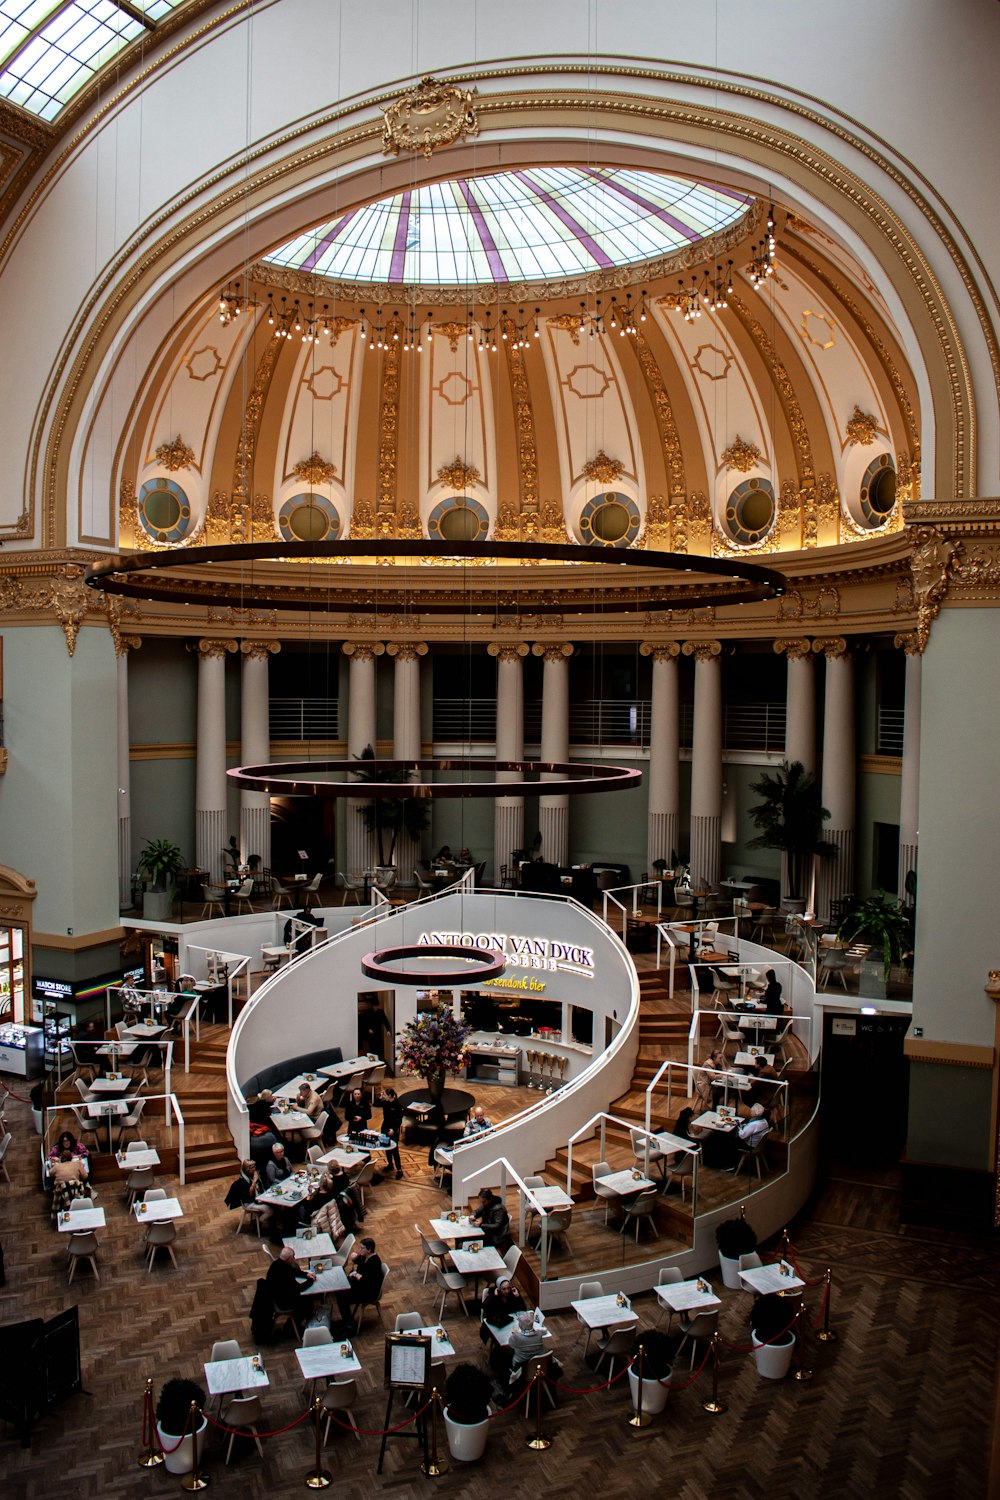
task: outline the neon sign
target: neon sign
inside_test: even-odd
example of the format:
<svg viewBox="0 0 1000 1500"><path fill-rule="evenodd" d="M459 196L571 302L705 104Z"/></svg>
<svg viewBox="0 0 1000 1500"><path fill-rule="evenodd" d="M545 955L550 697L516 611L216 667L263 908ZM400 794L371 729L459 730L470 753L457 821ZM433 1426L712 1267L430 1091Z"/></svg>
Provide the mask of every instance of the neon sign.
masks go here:
<svg viewBox="0 0 1000 1500"><path fill-rule="evenodd" d="M419 935L417 942L420 946L444 944L464 947L474 951L492 949L503 952L510 967L568 973L588 979L594 979L594 955L592 949L577 944L536 937L511 934L458 932L432 932Z"/></svg>

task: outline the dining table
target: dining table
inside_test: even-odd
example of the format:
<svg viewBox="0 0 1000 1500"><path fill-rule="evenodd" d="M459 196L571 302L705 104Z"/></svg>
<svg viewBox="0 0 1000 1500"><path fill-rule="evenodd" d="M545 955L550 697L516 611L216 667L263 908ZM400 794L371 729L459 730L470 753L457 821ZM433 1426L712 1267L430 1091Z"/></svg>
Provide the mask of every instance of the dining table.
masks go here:
<svg viewBox="0 0 1000 1500"><path fill-rule="evenodd" d="M293 1174L281 1182L257 1194L255 1202L281 1207L293 1207L298 1205L313 1193L312 1181L304 1174Z"/></svg>
<svg viewBox="0 0 1000 1500"><path fill-rule="evenodd" d="M514 1330L518 1325L517 1317L512 1317L509 1322L502 1326L486 1323L484 1325L495 1342L502 1347L508 1347ZM551 1332L542 1320L540 1324L537 1315L533 1326L540 1331L544 1340L551 1340L552 1336Z"/></svg>
<svg viewBox="0 0 1000 1500"><path fill-rule="evenodd" d="M314 1281L301 1287L301 1296L325 1296L348 1290L351 1285L346 1272L341 1265L328 1266L321 1261L310 1268L314 1273Z"/></svg>
<svg viewBox="0 0 1000 1500"><path fill-rule="evenodd" d="M756 1047L751 1047L747 1050L736 1052L735 1061L738 1066L753 1067L762 1060L767 1066L773 1066L774 1060L774 1054L766 1052Z"/></svg>
<svg viewBox="0 0 1000 1500"><path fill-rule="evenodd" d="M706 1278L699 1277L679 1282L659 1285L654 1289L659 1302L672 1312L706 1311L721 1307L721 1299L714 1293Z"/></svg>
<svg viewBox="0 0 1000 1500"><path fill-rule="evenodd" d="M207 1388L210 1395L222 1395L268 1387L270 1383L260 1355L206 1362L203 1366Z"/></svg>
<svg viewBox="0 0 1000 1500"><path fill-rule="evenodd" d="M272 1090L275 1099L289 1101L295 1098L303 1084L307 1084L317 1092L320 1092L327 1087L326 1079L315 1073L302 1073Z"/></svg>
<svg viewBox="0 0 1000 1500"><path fill-rule="evenodd" d="M319 1166L327 1166L333 1163L337 1163L346 1170L354 1170L368 1157L369 1153L363 1150L356 1148L349 1151L346 1147L338 1146L330 1149L316 1159L315 1164Z"/></svg>
<svg viewBox="0 0 1000 1500"><path fill-rule="evenodd" d="M761 1295L772 1293L789 1295L805 1286L805 1281L797 1275L793 1266L782 1259L778 1262L739 1271L739 1279L745 1288Z"/></svg>
<svg viewBox="0 0 1000 1500"><path fill-rule="evenodd" d="M132 1077L117 1073L95 1077L88 1087L90 1095L104 1095L110 1097L119 1097L125 1094L132 1085Z"/></svg>
<svg viewBox="0 0 1000 1500"><path fill-rule="evenodd" d="M728 1132L737 1128L739 1122L735 1116L723 1115L715 1110L709 1110L701 1113L691 1122L698 1129L704 1128L721 1132Z"/></svg>
<svg viewBox="0 0 1000 1500"><path fill-rule="evenodd" d="M289 1108L282 1110L276 1110L270 1117L272 1124L279 1135L284 1132L297 1132L309 1129L316 1123L306 1111Z"/></svg>
<svg viewBox="0 0 1000 1500"><path fill-rule="evenodd" d="M141 1022L128 1027L124 1034L130 1038L149 1041L159 1039L168 1028L164 1025Z"/></svg>
<svg viewBox="0 0 1000 1500"><path fill-rule="evenodd" d="M456 1350L452 1344L445 1328L439 1324L423 1327L401 1330L402 1336L419 1337L427 1337L431 1339L431 1364L440 1363L447 1359L455 1356Z"/></svg>
<svg viewBox="0 0 1000 1500"><path fill-rule="evenodd" d="M545 1212L572 1209L574 1200L560 1186L547 1186L521 1190L529 1206L534 1202ZM527 1195L530 1190L530 1199Z"/></svg>
<svg viewBox="0 0 1000 1500"><path fill-rule="evenodd" d="M106 1219L103 1207L96 1206L64 1211L58 1215L57 1228L60 1233L80 1233L106 1227Z"/></svg>
<svg viewBox="0 0 1000 1500"><path fill-rule="evenodd" d="M157 1149L147 1147L135 1150L119 1151L115 1154L115 1159L119 1168L124 1171L129 1171L154 1167L160 1164L160 1158Z"/></svg>
<svg viewBox="0 0 1000 1500"><path fill-rule="evenodd" d="M570 1305L588 1329L607 1329L631 1325L639 1320L627 1297L619 1303L619 1294L609 1294L571 1301Z"/></svg>
<svg viewBox="0 0 1000 1500"><path fill-rule="evenodd" d="M317 1381L353 1377L361 1372L362 1366L350 1341L335 1340L331 1342L296 1349L295 1354L303 1379L312 1383L313 1391Z"/></svg>
<svg viewBox="0 0 1000 1500"><path fill-rule="evenodd" d="M637 1172L628 1169L601 1176L599 1180L602 1188L609 1190L621 1198L629 1197L647 1190L656 1186L654 1181Z"/></svg>
<svg viewBox="0 0 1000 1500"><path fill-rule="evenodd" d="M454 1247L449 1253L454 1269L464 1276L471 1276L473 1280L473 1296L478 1296L479 1277L489 1274L507 1273L507 1266L499 1252L493 1247L484 1245L479 1249Z"/></svg>
<svg viewBox="0 0 1000 1500"><path fill-rule="evenodd" d="M159 1223L184 1218L184 1213L181 1203L177 1198L168 1197L163 1199L153 1200L149 1202L143 1200L133 1205L133 1211L137 1222L144 1224L149 1223Z"/></svg>
<svg viewBox="0 0 1000 1500"><path fill-rule="evenodd" d="M121 1100L116 1099L91 1101L83 1105L89 1118L95 1119L106 1118L108 1131L108 1152L112 1153L112 1121L129 1113L128 1104Z"/></svg>
<svg viewBox="0 0 1000 1500"><path fill-rule="evenodd" d="M324 1232L317 1232L308 1237L303 1234L283 1238L283 1246L292 1249L298 1261L307 1261L332 1258L336 1253L336 1248L329 1234Z"/></svg>
<svg viewBox="0 0 1000 1500"><path fill-rule="evenodd" d="M480 1226L471 1224L466 1215L456 1220L451 1220L447 1218L433 1218L429 1220L432 1237L447 1242L459 1243L464 1240L471 1240L482 1239L482 1230Z"/></svg>

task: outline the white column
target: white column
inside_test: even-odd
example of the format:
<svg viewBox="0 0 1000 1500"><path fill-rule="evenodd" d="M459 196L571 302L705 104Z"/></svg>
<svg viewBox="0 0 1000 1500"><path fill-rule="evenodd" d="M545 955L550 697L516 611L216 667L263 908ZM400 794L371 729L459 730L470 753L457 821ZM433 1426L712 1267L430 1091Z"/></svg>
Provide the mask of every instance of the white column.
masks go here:
<svg viewBox="0 0 1000 1500"><path fill-rule="evenodd" d="M800 762L808 773L816 774L815 694L815 663L810 639L803 637L775 641L773 648L776 653L786 655L787 661L785 758L790 763Z"/></svg>
<svg viewBox="0 0 1000 1500"><path fill-rule="evenodd" d="M227 812L225 697L225 656L239 649L235 640L201 639L194 648L198 653L197 739L195 813L196 837L196 863L215 883L223 879L225 863L223 851L228 839Z"/></svg>
<svg viewBox="0 0 1000 1500"><path fill-rule="evenodd" d="M281 650L278 642L246 641L241 644L242 660L241 706L241 765L266 764L270 759L268 663L270 656ZM241 858L245 861L253 854L259 855L261 868L268 868L271 864L270 798L268 794L241 789L240 816L240 842Z"/></svg>
<svg viewBox="0 0 1000 1500"><path fill-rule="evenodd" d="M368 744L377 751L375 661L385 650L383 643L376 641L346 642L341 649L349 659L349 690L347 747L349 760L359 757ZM347 824L346 828L347 872L354 875L374 866L377 857L375 833L366 829L362 814L363 800L350 799L345 804Z"/></svg>
<svg viewBox="0 0 1000 1500"><path fill-rule="evenodd" d="M647 839L647 867L652 873L654 860L662 859L670 866L673 862L672 856L679 846L680 782L679 765L679 676L677 658L681 649L677 643L655 644L643 642L639 647L641 655L652 657L652 681L649 744Z"/></svg>
<svg viewBox="0 0 1000 1500"><path fill-rule="evenodd" d="M130 766L130 740L128 694L128 651L140 648L142 643L139 637L117 635L114 640L117 670L117 726L118 848L119 904L123 909L131 904L131 876L133 868L131 845Z"/></svg>
<svg viewBox="0 0 1000 1500"><path fill-rule="evenodd" d="M542 762L567 763L569 754L569 684L568 661L574 651L571 643L535 643L533 653L544 660L541 741L541 757ZM539 830L541 834L541 855L549 864L566 865L569 855L569 796L565 794L539 798Z"/></svg>
<svg viewBox="0 0 1000 1500"><path fill-rule="evenodd" d="M836 845L836 853L820 860L818 866L816 915L829 918L832 904L854 890L855 814L856 768L854 684L853 660L843 637L815 640L813 649L826 655L826 665L821 796L830 817L824 828L824 838Z"/></svg>
<svg viewBox="0 0 1000 1500"><path fill-rule="evenodd" d="M922 660L916 635L896 637L897 646L902 645L906 652L905 695L900 800L900 840L898 894L900 900L913 904L905 889L906 878L910 871L916 872L918 849L921 692Z"/></svg>
<svg viewBox="0 0 1000 1500"><path fill-rule="evenodd" d="M418 760L422 750L420 660L429 651L425 642L390 642L386 649L394 659L393 696L393 714L394 758L402 760ZM401 829L397 836L395 855L399 883L406 886L415 885L414 868L420 853L419 838Z"/></svg>
<svg viewBox="0 0 1000 1500"><path fill-rule="evenodd" d="M684 642L683 653L695 657L695 680L691 791L691 849L690 860L693 886L710 890L717 885L720 876L721 852L720 836L722 797L722 701L721 642L713 640L706 642Z"/></svg>
<svg viewBox="0 0 1000 1500"><path fill-rule="evenodd" d="M497 698L496 759L501 760L522 760L524 752L523 659L528 653L528 646L522 642L491 642L488 646L488 653L497 659ZM497 797L495 804L494 864L496 884L499 884L501 866L510 864L512 851L524 846L524 800L522 796ZM498 773L497 781L521 781L521 773Z"/></svg>

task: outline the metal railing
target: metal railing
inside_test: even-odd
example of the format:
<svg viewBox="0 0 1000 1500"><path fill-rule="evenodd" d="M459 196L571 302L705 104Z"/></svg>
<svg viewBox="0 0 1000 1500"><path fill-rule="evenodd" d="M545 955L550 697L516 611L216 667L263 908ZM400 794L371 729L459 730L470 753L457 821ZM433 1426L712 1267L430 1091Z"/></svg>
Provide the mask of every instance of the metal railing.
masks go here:
<svg viewBox="0 0 1000 1500"><path fill-rule="evenodd" d="M288 740L333 739L338 737L339 727L339 704L337 698L306 697L302 698L271 698L269 702L269 732L271 739Z"/></svg>
<svg viewBox="0 0 1000 1500"><path fill-rule="evenodd" d="M661 1147L657 1144L655 1131L649 1128L648 1113L646 1127L638 1126L634 1120L627 1120L602 1110L571 1135L567 1143L567 1159L566 1190L568 1195L572 1196L573 1145L593 1135L595 1127L599 1127L599 1161L606 1161L606 1144L607 1124L611 1124L625 1129L632 1141L637 1135L643 1138L645 1167L648 1175L650 1149L660 1151ZM699 1143L691 1142L672 1146L670 1150L683 1151L692 1156L692 1185L691 1208L692 1215L696 1214L699 1158Z"/></svg>
<svg viewBox="0 0 1000 1500"><path fill-rule="evenodd" d="M435 698L433 706L432 737L434 741L455 742L479 742L494 743L496 738L496 697L484 698Z"/></svg>
<svg viewBox="0 0 1000 1500"><path fill-rule="evenodd" d="M877 710L877 722L876 753L881 755L901 757L903 753L904 731L904 710L900 708L888 708L880 705Z"/></svg>
<svg viewBox="0 0 1000 1500"><path fill-rule="evenodd" d="M646 699L579 699L572 700L569 709L569 741L572 746L630 745L639 748L649 748L652 704ZM723 733L723 750L780 753L784 752L786 710L783 701L725 705ZM496 734L496 701L492 698L439 699L434 702L432 732L434 742L495 743ZM542 703L535 697L524 704L524 732L527 743L539 743L541 734ZM693 732L693 704L685 703L680 708L680 743L689 749Z"/></svg>
<svg viewBox="0 0 1000 1500"><path fill-rule="evenodd" d="M102 1102L129 1106L129 1114L132 1107L141 1101L147 1104L164 1100L167 1137L172 1144L174 1121L178 1128L178 1177L182 1187L186 1182L185 1122L177 1096L172 1091L160 1094L132 1095L120 1100ZM44 1182L45 1165L50 1147L50 1133L59 1115L73 1112L71 1105L57 1103L50 1106L45 1106L42 1111L42 1128L40 1142L41 1168ZM107 1119L117 1118L107 1110ZM103 1119L103 1114L95 1118Z"/></svg>

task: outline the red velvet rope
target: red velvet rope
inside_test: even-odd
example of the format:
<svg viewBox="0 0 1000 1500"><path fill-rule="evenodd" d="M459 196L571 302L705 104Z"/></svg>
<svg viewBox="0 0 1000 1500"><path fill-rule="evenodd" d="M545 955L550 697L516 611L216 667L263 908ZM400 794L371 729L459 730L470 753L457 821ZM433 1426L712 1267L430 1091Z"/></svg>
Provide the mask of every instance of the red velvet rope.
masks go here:
<svg viewBox="0 0 1000 1500"><path fill-rule="evenodd" d="M825 1276L814 1279L810 1279L804 1275L799 1266L795 1252L790 1242L788 1242L788 1257L792 1264L798 1277L804 1281L807 1286L816 1286L822 1284L825 1279Z"/></svg>
<svg viewBox="0 0 1000 1500"><path fill-rule="evenodd" d="M824 1319L830 1296L830 1284L827 1282L818 1314L815 1320L811 1325L814 1330L818 1328Z"/></svg>
<svg viewBox="0 0 1000 1500"><path fill-rule="evenodd" d="M364 1436L385 1436L394 1434L412 1423L429 1408L432 1403L433 1397L398 1425L388 1429L370 1430L357 1428L352 1424L341 1420L333 1410L325 1414L335 1422L347 1430L353 1430Z"/></svg>
<svg viewBox="0 0 1000 1500"><path fill-rule="evenodd" d="M777 1334L767 1340L761 1341L756 1345L751 1344L747 1346L734 1344L723 1338L719 1340L728 1350L741 1353L751 1353L757 1348L770 1346L786 1336L795 1326L798 1321L799 1315L797 1311L787 1326Z"/></svg>
<svg viewBox="0 0 1000 1500"><path fill-rule="evenodd" d="M15 1098L18 1102L31 1104L30 1098L23 1097L17 1094L6 1085L3 1085L6 1089L7 1094L11 1097Z"/></svg>
<svg viewBox="0 0 1000 1500"><path fill-rule="evenodd" d="M497 1410L489 1414L489 1419L492 1420L500 1416L509 1412L518 1406L525 1395L527 1387L525 1387L509 1406ZM534 1382L528 1383L533 1384Z"/></svg>
<svg viewBox="0 0 1000 1500"><path fill-rule="evenodd" d="M571 1388L556 1381L551 1382L559 1389L573 1395L589 1395L607 1389L623 1377L630 1365L627 1361L622 1370L608 1381L594 1388L584 1389Z"/></svg>
<svg viewBox="0 0 1000 1500"><path fill-rule="evenodd" d="M161 1440L157 1437L159 1447L161 1452L165 1454L171 1454L177 1451L180 1447L185 1437L188 1433L188 1428L190 1421L190 1410L186 1418L184 1428L177 1442L174 1446L170 1447L165 1446Z"/></svg>
<svg viewBox="0 0 1000 1500"><path fill-rule="evenodd" d="M306 1411L282 1428L269 1431L257 1431L256 1436L260 1438L268 1438L281 1435L295 1428L310 1415L312 1409L310 1406ZM232 1428L221 1422L217 1421L206 1412L204 1414L211 1425L221 1431L231 1435L250 1435L250 1429L244 1427Z"/></svg>
<svg viewBox="0 0 1000 1500"><path fill-rule="evenodd" d="M709 1343L704 1357L701 1363L688 1380L678 1385L671 1384L671 1390L675 1392L683 1391L691 1386L698 1380L705 1368L711 1355L713 1346Z"/></svg>

